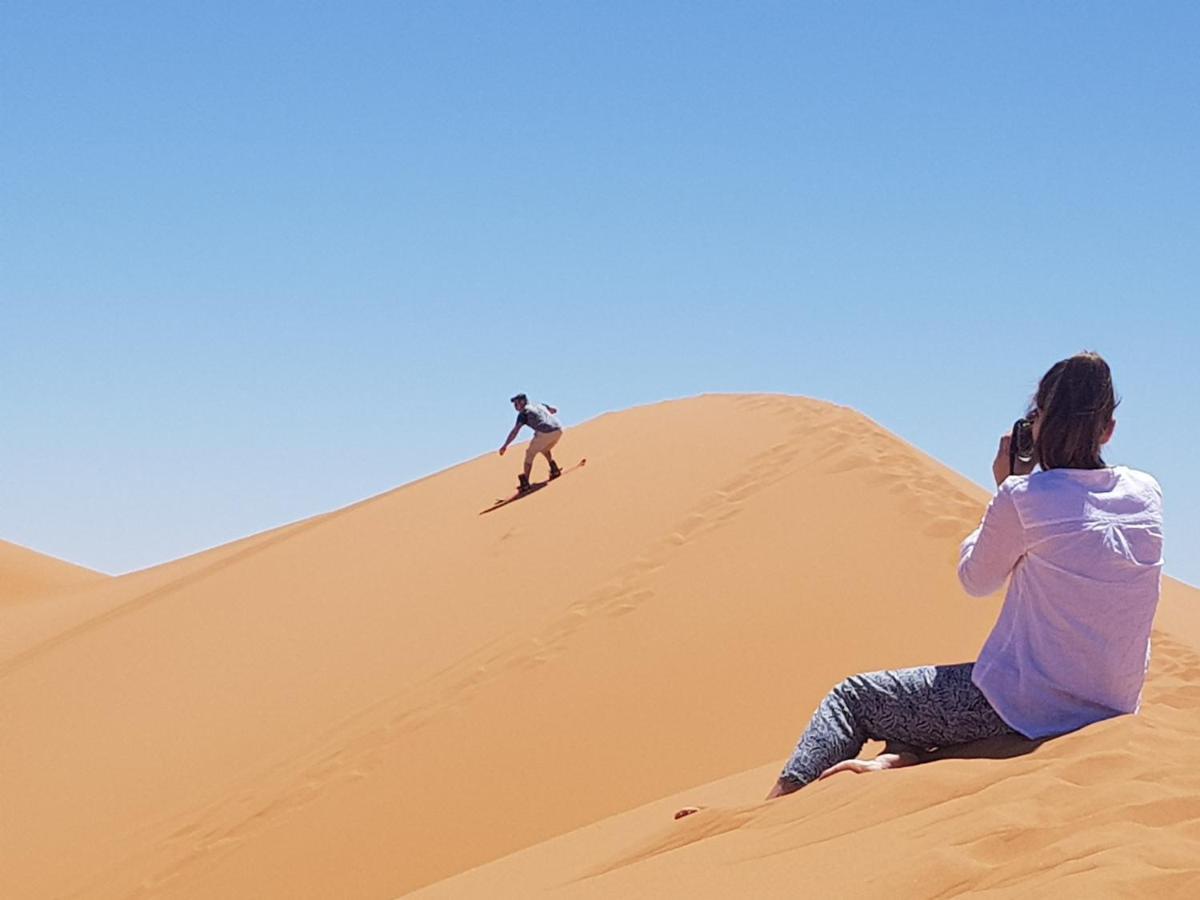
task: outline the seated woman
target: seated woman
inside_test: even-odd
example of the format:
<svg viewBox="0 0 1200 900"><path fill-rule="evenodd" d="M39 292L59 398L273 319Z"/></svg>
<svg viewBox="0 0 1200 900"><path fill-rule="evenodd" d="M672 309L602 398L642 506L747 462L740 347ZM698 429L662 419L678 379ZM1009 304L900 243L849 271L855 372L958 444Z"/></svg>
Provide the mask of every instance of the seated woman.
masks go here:
<svg viewBox="0 0 1200 900"><path fill-rule="evenodd" d="M1012 576L999 617L976 662L867 673L846 678L822 701L767 799L785 795L834 772L879 770L921 762L936 749L1007 735L1037 739L1062 734L1113 716L1137 712L1150 651L1150 631L1159 596L1162 555L1162 492L1154 477L1123 466L1107 467L1100 449L1113 435L1116 403L1109 366L1097 353L1082 353L1056 363L1040 381L1031 412L1035 463L1012 464L1008 435L1003 437L992 469L998 486L980 525L962 544L958 573L965 590L973 596L988 596ZM889 742L885 752L871 761L854 759L868 739ZM677 818L695 811L691 806L679 812Z"/></svg>

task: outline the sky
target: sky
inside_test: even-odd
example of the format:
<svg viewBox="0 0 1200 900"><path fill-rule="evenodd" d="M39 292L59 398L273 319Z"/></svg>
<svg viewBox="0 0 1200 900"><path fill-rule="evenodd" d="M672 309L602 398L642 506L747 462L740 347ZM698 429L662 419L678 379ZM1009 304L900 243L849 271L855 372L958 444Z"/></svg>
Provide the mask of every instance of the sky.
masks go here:
<svg viewBox="0 0 1200 900"><path fill-rule="evenodd" d="M850 405L976 482L988 485L995 446L1052 362L1086 348L1106 355L1122 400L1107 460L1151 471L1165 487L1167 573L1200 586L1200 482L1190 464L1199 444L1200 6L1190 3L596 3L81 3L7 1L0 16L0 538L115 574L152 565L367 497L498 448L513 421L508 396L520 390L558 405L568 426L609 410L706 392L788 392Z"/></svg>

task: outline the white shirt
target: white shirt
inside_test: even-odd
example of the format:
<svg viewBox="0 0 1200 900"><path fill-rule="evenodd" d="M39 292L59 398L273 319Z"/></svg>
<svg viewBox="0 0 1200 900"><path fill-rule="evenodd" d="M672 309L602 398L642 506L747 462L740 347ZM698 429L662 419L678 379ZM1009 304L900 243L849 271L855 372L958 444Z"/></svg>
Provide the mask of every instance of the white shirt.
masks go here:
<svg viewBox="0 0 1200 900"><path fill-rule="evenodd" d="M1095 469L1055 469L1005 479L990 503L980 526L962 543L958 573L965 590L974 597L992 594L1012 575L1000 615L974 666L973 680L1007 724L1032 739L1067 732L1115 715L1137 712L1149 659L1151 626L1159 596L1162 561L1162 490L1153 476L1125 467Z"/></svg>

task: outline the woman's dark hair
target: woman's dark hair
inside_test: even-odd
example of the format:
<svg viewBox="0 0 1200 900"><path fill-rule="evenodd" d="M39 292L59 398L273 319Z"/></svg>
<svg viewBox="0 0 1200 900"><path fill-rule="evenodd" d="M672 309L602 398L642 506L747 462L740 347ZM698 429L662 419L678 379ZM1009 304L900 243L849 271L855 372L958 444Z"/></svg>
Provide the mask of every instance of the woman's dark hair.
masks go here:
<svg viewBox="0 0 1200 900"><path fill-rule="evenodd" d="M1103 468L1105 463L1100 454L1102 437L1112 420L1117 403L1109 366L1099 354L1085 351L1055 363L1040 381L1035 399L1040 426L1035 449L1041 469L1067 468L1090 469Z"/></svg>

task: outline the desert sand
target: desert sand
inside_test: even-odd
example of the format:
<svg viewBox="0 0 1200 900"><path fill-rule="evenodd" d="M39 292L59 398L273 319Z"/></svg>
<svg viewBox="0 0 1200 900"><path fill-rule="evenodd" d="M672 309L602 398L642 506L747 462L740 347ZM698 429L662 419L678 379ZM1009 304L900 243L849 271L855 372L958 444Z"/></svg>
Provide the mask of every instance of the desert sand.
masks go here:
<svg viewBox="0 0 1200 900"><path fill-rule="evenodd" d="M14 605L40 599L77 588L94 586L108 578L102 574L34 551L6 541L0 541L0 607Z"/></svg>
<svg viewBox="0 0 1200 900"><path fill-rule="evenodd" d="M490 454L352 506L138 573L110 579L0 546L0 897L393 897L417 890L426 897L894 896L1200 896L1200 592L1166 578L1143 714L1102 723L1004 759L949 759L891 773L838 776L772 803L760 802L820 696L853 671L973 659L999 608L1000 598L968 599L955 580L956 545L980 518L988 493L852 410L798 397L713 395L611 413L569 431L556 452L561 462L589 461L548 488L485 516L477 513L511 488L520 457ZM676 823L670 813L686 802L709 807Z"/></svg>

